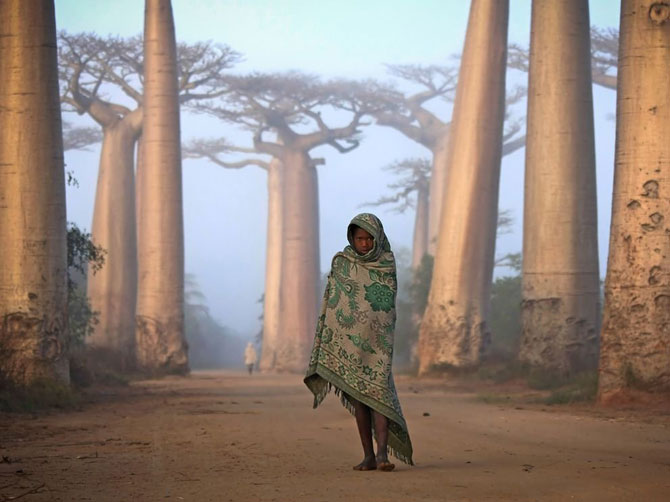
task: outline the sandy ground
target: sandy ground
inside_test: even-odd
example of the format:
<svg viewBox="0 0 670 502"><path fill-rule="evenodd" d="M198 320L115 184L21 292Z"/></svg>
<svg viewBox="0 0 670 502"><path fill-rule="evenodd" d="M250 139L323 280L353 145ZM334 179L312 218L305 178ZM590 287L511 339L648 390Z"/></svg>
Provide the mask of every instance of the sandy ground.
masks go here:
<svg viewBox="0 0 670 502"><path fill-rule="evenodd" d="M398 377L397 383L414 445L416 467L398 463L395 472L355 472L350 468L362 458L354 421L332 394L318 410L311 409L311 397L298 376L247 375L231 372L202 372L188 377L138 382L125 389L111 390L80 410L38 416L0 415L0 502L18 497L24 501L144 501L167 500L210 501L406 501L670 501L670 416L661 414L647 420L620 411L490 404L482 403L472 392L447 387L441 382Z"/></svg>

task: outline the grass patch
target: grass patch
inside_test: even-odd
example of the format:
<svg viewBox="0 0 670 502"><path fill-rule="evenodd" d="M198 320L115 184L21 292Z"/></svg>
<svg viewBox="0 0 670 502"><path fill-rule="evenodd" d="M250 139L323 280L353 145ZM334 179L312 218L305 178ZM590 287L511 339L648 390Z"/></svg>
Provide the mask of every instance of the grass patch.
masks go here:
<svg viewBox="0 0 670 502"><path fill-rule="evenodd" d="M67 385L48 379L38 379L28 386L24 387L3 386L0 390L0 411L7 412L30 413L47 409L71 409L77 407L81 402L81 396L75 391Z"/></svg>
<svg viewBox="0 0 670 502"><path fill-rule="evenodd" d="M497 384L505 383L514 380L525 378L528 372L525 367L516 361L502 361L498 362L486 362L477 368L476 377L481 380L490 381Z"/></svg>
<svg viewBox="0 0 670 502"><path fill-rule="evenodd" d="M513 382L520 384L535 392L519 392L513 391L511 396L509 388L503 387L499 393L494 390L475 396L478 401L491 404L503 404L515 402L554 405L568 404L582 402L594 402L597 394L598 386L598 375L596 370L584 371L571 376L563 375L557 372L538 368L531 368L515 361L488 362L479 367L474 376L478 379L490 382L497 385Z"/></svg>
<svg viewBox="0 0 670 502"><path fill-rule="evenodd" d="M594 402L597 394L598 386L598 374L595 370L581 373L576 375L562 386L556 389L547 397L541 400L544 404L553 405L568 404L582 402Z"/></svg>

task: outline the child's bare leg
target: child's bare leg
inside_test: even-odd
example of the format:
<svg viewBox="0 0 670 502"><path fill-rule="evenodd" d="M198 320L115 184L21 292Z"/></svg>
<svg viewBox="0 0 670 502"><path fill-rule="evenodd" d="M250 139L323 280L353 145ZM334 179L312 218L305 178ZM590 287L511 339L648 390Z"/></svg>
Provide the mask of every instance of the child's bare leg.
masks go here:
<svg viewBox="0 0 670 502"><path fill-rule="evenodd" d="M376 442L377 442L377 447L376 464L380 470L388 471L393 470L395 466L389 461L387 452L388 434L388 418L380 413L373 411L372 413L374 417Z"/></svg>
<svg viewBox="0 0 670 502"><path fill-rule="evenodd" d="M364 458L362 462L354 467L355 470L373 470L377 468L372 441L371 420L371 411L369 407L358 401L350 397L350 399L355 409L355 416L359 434L364 452Z"/></svg>

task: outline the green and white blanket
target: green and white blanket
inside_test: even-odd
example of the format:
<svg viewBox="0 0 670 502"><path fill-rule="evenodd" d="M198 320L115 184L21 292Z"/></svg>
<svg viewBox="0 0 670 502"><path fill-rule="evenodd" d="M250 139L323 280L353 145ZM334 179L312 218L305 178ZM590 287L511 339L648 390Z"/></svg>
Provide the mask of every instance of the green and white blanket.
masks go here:
<svg viewBox="0 0 670 502"><path fill-rule="evenodd" d="M344 406L353 414L354 409L349 397L356 399L389 419L388 453L413 466L411 442L395 388L392 372L393 343L396 316L395 301L397 290L395 260L381 223L377 217L367 212L353 218L348 231L349 246L334 256L318 321L313 348L304 382L314 395L314 409L321 403L330 389L334 387ZM365 255L357 254L353 246L353 225L363 228L374 237L374 248Z"/></svg>

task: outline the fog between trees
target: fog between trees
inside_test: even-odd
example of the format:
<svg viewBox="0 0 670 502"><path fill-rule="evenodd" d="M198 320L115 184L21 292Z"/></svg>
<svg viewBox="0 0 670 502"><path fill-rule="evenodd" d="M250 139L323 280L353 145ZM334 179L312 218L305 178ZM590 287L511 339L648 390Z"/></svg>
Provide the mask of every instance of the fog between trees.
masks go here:
<svg viewBox="0 0 670 502"><path fill-rule="evenodd" d="M126 37L60 31L56 41L53 6L47 2L32 10L17 0L2 1L0 28L25 38L2 38L0 61L18 61L25 73L5 71L1 89L3 166L20 166L19 170L4 169L0 186L3 271L0 282L2 324L0 362L3 379L22 386L42 377L67 381L68 352L65 275L65 228L62 151L89 148L102 139L90 239L106 251L103 269L88 274L87 296L98 318L86 343L102 364L119 371L139 370L150 373L188 372L187 337L202 345L205 318L184 297L184 244L182 175L207 163L220 169L215 182L259 166L266 175L268 217L264 228L249 225L244 236L227 233L226 222L244 214L220 214L213 217L206 233L226 233L226 244L241 254L265 240L265 262L246 263L235 277L222 278L221 289L245 280L253 269L265 269L261 342L263 371L302 372L313 335L323 272L329 268L320 253L320 197L334 182L319 186L319 177L335 159L326 148L353 159L382 128L398 131L395 141L414 141L423 148L424 158L396 159L392 171L411 170L409 181L378 176L374 184L402 190L381 203L404 198L406 207L415 206L414 254L404 271L413 293L399 293L408 306L397 328L405 331L401 357L421 374L476 368L487 361L496 329L489 319L499 209L498 198L502 157L525 147L526 187L516 186L517 197L525 196L523 250L522 280L520 363L564 379L601 366L601 399L608 400L628 388L667 391L669 366L665 352L667 279L665 260L663 178L666 141L650 139L643 149L627 137L645 136L653 123L662 139L667 117L652 91L664 80L669 40L661 27L670 13L652 6L643 13L622 2L622 54L634 53L647 72L627 65L628 76L619 81L617 170L603 340L599 356L600 304L592 85L597 84L613 92L617 82L617 31L591 27L588 9L581 1L559 7L533 2L530 48L508 42L509 8L506 1L472 0L462 54L443 65L389 62L387 76L376 78L321 77L302 71L261 72L236 69L244 56L220 42L177 43L169 0L146 1L144 36ZM18 89L41 81L31 104L39 115L19 115L44 156L10 157L27 135L13 136ZM362 173L368 166L358 164L341 183L352 197L371 183ZM62 110L92 117L99 127L67 119L65 128L53 107L59 88ZM349 213L328 228L343 244ZM632 175L636 159L655 166L649 173ZM185 131L196 119L212 125L194 135ZM39 36L48 41L38 55L26 49ZM226 305L217 307L215 317L226 324ZM199 252L218 253L203 237ZM369 191L357 204L375 202L375 192ZM20 192L35 198L26 211ZM621 112L622 95L631 111Z"/></svg>

